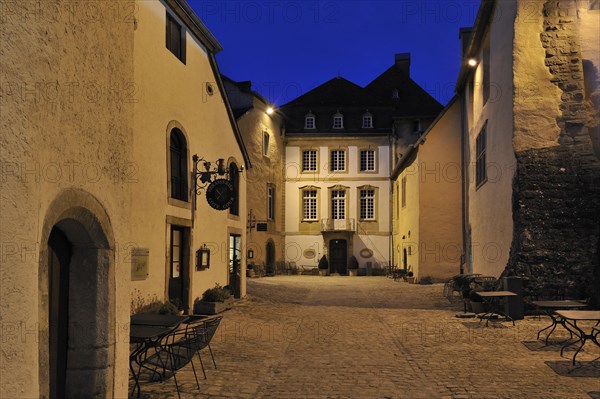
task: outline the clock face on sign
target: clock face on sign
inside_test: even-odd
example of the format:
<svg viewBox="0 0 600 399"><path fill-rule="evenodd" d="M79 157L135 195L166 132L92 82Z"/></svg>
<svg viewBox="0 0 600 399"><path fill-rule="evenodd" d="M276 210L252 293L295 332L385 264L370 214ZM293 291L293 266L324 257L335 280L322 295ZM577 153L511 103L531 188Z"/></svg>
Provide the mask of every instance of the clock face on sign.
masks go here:
<svg viewBox="0 0 600 399"><path fill-rule="evenodd" d="M229 180L223 179L217 179L211 183L207 189L206 194L206 198L209 205L213 208L217 210L224 210L229 208L233 204L234 200L234 188L232 184Z"/></svg>

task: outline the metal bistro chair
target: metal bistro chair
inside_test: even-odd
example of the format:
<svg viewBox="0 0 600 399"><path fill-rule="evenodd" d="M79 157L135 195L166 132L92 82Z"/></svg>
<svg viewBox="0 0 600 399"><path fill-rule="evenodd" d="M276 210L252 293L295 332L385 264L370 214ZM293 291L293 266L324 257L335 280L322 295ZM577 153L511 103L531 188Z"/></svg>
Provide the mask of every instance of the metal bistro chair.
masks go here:
<svg viewBox="0 0 600 399"><path fill-rule="evenodd" d="M149 368L144 365L153 365L155 369L159 367L163 369L163 376L168 371L172 373L179 399L181 398L176 375L178 371L182 370L189 362L191 364L198 390L200 389L193 361L193 357L201 343L199 341L202 339L194 333L190 333L190 327L183 330L178 330L170 333L161 341L160 348L154 354L143 359L142 363L142 367Z"/></svg>
<svg viewBox="0 0 600 399"><path fill-rule="evenodd" d="M210 343L218 328L223 317L224 316L217 316L205 320L193 326L193 332L197 338L195 350L200 361L205 380L206 378L206 374L202 359L200 354L201 350L207 347L211 356L215 370L217 367Z"/></svg>

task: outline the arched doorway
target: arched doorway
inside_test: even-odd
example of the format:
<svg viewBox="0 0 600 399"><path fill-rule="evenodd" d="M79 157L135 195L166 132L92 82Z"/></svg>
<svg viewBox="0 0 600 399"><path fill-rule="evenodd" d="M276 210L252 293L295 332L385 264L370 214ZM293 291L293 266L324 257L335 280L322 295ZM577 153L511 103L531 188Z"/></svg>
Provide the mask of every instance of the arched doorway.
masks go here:
<svg viewBox="0 0 600 399"><path fill-rule="evenodd" d="M78 190L68 190L52 203L47 213L42 235L43 244L40 259L39 284L40 305L39 309L40 327L39 355L40 397L58 398L71 397L112 397L114 393L115 329L114 298L114 253L110 245L113 241L108 217L97 200L90 195Z"/></svg>
<svg viewBox="0 0 600 399"><path fill-rule="evenodd" d="M272 240L270 239L266 242L265 262L266 274L270 276L276 275L275 274L275 246Z"/></svg>
<svg viewBox="0 0 600 399"><path fill-rule="evenodd" d="M69 266L71 261L72 251L71 245L63 232L57 228L53 228L48 241L49 308L49 342L50 398L65 398L67 361L68 337L69 278Z"/></svg>

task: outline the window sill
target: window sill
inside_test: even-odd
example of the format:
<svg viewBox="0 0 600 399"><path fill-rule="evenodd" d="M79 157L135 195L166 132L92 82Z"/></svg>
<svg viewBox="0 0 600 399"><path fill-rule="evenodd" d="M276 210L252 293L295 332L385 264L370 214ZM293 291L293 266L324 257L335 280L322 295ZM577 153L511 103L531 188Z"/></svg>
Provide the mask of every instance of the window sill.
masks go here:
<svg viewBox="0 0 600 399"><path fill-rule="evenodd" d="M169 205L185 209L191 210L191 202L188 202L170 197L168 199L168 203Z"/></svg>

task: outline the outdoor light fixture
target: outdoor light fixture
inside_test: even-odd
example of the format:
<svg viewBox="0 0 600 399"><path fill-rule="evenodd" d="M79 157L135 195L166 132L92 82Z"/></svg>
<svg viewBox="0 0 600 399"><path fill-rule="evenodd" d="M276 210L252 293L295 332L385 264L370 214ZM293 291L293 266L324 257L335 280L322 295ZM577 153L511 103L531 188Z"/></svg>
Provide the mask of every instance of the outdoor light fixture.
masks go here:
<svg viewBox="0 0 600 399"><path fill-rule="evenodd" d="M274 113L274 109L273 107L269 107L266 109L266 113L269 115L272 115Z"/></svg>
<svg viewBox="0 0 600 399"><path fill-rule="evenodd" d="M470 58L467 63L468 63L469 66L474 67L477 65L477 60L474 58Z"/></svg>

